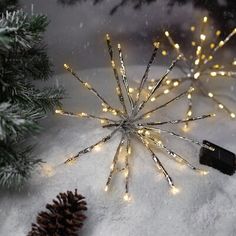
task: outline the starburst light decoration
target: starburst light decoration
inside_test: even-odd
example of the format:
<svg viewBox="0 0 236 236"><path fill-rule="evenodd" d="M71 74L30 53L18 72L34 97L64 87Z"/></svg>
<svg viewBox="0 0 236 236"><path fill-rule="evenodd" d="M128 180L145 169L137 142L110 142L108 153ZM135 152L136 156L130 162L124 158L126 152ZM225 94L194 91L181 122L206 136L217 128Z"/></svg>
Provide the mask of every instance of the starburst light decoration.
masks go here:
<svg viewBox="0 0 236 236"><path fill-rule="evenodd" d="M113 176L119 172L123 172L125 179L125 189L124 200L127 201L131 200L129 192L130 166L130 159L132 147L132 139L138 140L141 144L149 153L157 168L165 178L173 194L177 194L179 190L175 186L171 177L155 153L155 148L159 148L165 151L170 159L187 166L193 170L203 175L207 174L207 171L195 167L180 155L166 146L161 139L162 134L170 135L178 139L189 142L208 149L213 150L213 148L194 139L186 137L162 127L166 124L174 125L187 122L191 122L206 118L213 116L212 114L184 119L157 121L153 121L147 122L146 118L148 118L154 113L174 102L190 92L191 88L168 101L143 113L143 108L147 106L149 102L167 76L182 57L180 54L171 64L164 75L157 81L152 90L146 97L143 96L144 88L148 79L148 74L151 66L155 58L160 45L156 41L153 45L153 51L144 74L138 87L136 96L132 95L133 88L130 88L126 72L121 45L117 45L120 65L120 74L118 71L114 58L114 54L109 35L105 35L112 68L114 74L114 78L117 85L116 92L122 108L115 108L107 102L103 96L90 84L82 80L76 72L68 65L64 64L65 69L73 75L84 88L96 96L101 101L102 111L106 114L99 116L83 112L75 113L65 111L61 109L54 111L60 115L74 117L78 117L98 120L102 127L112 130L109 134L99 140L95 143L81 150L75 155L65 160L63 164L68 164L72 163L83 155L94 150L99 150L102 145L106 143L118 133L120 133L121 138L115 153L105 187L105 191L109 191Z"/></svg>
<svg viewBox="0 0 236 236"><path fill-rule="evenodd" d="M206 16L201 20L200 27L191 26L190 31L198 37L197 39L192 41L191 44L193 49L191 54L184 53L179 43L174 40L169 31L165 31L164 34L167 40L177 55L181 55L183 60L177 66L183 74L172 79L166 79L163 84L166 88L157 96L152 97L152 101L156 100L158 96L167 94L175 88L184 83L192 88L186 95L188 102L188 107L186 113L186 118L191 118L193 115L193 106L192 99L195 94L200 94L210 99L220 109L226 112L233 120L236 116L235 113L232 111L224 104L220 100L211 88L210 90L206 88L206 83L209 79L218 78L227 79L232 78L236 78L236 72L235 68L236 64L236 59L227 64L223 60L221 64L217 62L217 54L220 50L236 33L236 28L226 37L222 40L218 39L221 34L221 30L215 30L208 25L208 17ZM162 43L161 48L161 52L164 57L170 53ZM148 85L148 89L152 91L153 85L158 80L153 80ZM185 125L186 129L188 125L186 121ZM210 83L213 83L211 79Z"/></svg>

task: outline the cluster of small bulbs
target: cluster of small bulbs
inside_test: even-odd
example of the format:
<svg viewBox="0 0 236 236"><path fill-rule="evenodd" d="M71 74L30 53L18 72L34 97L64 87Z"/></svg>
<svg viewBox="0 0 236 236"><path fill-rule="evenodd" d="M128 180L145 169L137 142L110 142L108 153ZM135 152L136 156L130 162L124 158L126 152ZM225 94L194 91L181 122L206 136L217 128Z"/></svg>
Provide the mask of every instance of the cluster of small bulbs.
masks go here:
<svg viewBox="0 0 236 236"><path fill-rule="evenodd" d="M221 102L213 92L205 88L204 84L204 80L208 79L209 77L214 78L236 78L236 71L231 70L227 70L227 66L233 68L236 64L235 58L230 65L216 64L214 63L215 55L236 33L236 28L223 40L221 40L217 43L213 42L207 43L207 39L210 38L210 34L211 30L207 26L208 21L208 17L204 16L201 22L199 37L198 41L192 41L191 44L194 49L194 53L187 57L181 49L180 44L176 43L168 30L164 34L168 41L171 46L177 54L182 56L182 64L178 63L178 67L183 74L183 75L166 81L166 88L163 92L163 94L166 94L179 85L189 81L188 86L194 89L186 95L188 102L188 108L186 113L186 117L188 118L192 117L193 113L192 106L192 102L193 92L200 92L204 96L209 98L216 104L218 108L225 111L232 119L236 118L236 114L229 109L226 105ZM168 52L164 45L162 47L162 55L167 57ZM217 39L221 34L221 30L216 30L214 33ZM190 30L193 32L197 32L197 28L195 26L191 26ZM148 89L152 87L152 83L157 82L154 80L149 84ZM187 128L188 124L187 122L184 127ZM152 99L155 101L155 98Z"/></svg>
<svg viewBox="0 0 236 236"><path fill-rule="evenodd" d="M131 197L129 193L130 165L130 160L132 149L132 139L138 140L149 153L156 167L165 178L173 194L177 194L179 190L174 184L172 179L154 151L154 148L159 148L166 152L168 157L180 164L183 164L202 175L206 175L208 172L194 166L181 156L166 146L161 140L162 134L169 135L181 140L189 142L213 151L213 148L196 140L181 135L167 129L162 128L163 125L168 124L173 125L200 120L214 116L214 114L204 115L193 117L188 117L184 119L157 121L147 121L145 120L161 109L166 107L173 102L192 92L194 88L190 88L177 96L160 105L145 112L141 112L151 100L153 102L157 92L163 84L172 85L176 88L179 84L179 80L171 81L166 79L174 67L184 56L180 55L173 61L164 74L158 81L153 82L152 87L149 88L150 92L145 96L145 88L147 84L149 71L159 49L159 43L154 42L152 54L140 83L137 89L130 88L127 76L121 45L119 43L117 46L119 56L120 70L118 71L114 58L113 50L109 35L106 35L106 40L112 68L114 74L114 78L117 85L116 89L116 93L122 108L115 108L107 102L105 98L90 84L82 80L76 72L68 65L64 63L64 68L75 77L82 86L97 97L101 102L102 111L106 114L99 116L82 112L76 113L64 111L62 109L54 111L59 115L98 120L103 128L107 128L112 130L109 134L95 143L90 145L64 161L63 164L71 164L81 156L94 150L100 150L102 145L108 142L118 131L121 135L121 139L116 151L110 167L110 171L106 182L105 189L106 193L109 190L114 174L118 172L123 172L125 180L125 192L123 197L125 201L130 201ZM164 94L170 92L166 90Z"/></svg>

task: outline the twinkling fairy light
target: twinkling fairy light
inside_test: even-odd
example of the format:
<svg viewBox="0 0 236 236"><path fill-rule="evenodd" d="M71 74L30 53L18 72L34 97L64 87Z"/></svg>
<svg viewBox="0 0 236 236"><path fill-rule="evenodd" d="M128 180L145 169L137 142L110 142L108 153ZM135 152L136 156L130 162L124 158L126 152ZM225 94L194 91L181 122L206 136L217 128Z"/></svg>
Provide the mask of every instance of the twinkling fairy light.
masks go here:
<svg viewBox="0 0 236 236"><path fill-rule="evenodd" d="M188 102L188 107L186 113L186 119L193 117L193 105L192 101L193 95L200 94L210 99L219 109L225 111L232 119L236 118L236 114L232 111L223 103L219 99L212 89L207 89L205 85L206 80L213 78L236 78L236 69L235 71L236 61L235 59L231 62L227 64L224 62L218 64L216 55L220 50L236 33L236 28L226 37L222 40L219 40L219 36L221 35L221 31L218 30L214 31L208 23L208 17L206 16L202 18L199 29L195 26L191 26L190 31L198 36L197 40L191 42L192 47L193 49L190 55L184 53L180 45L174 38L168 30L164 32L165 37L177 55L182 56L182 62L177 65L178 69L183 73L179 77L165 80L163 84L165 89L157 96L152 98L153 103L159 95L167 94L176 87L184 83L193 88L192 90L185 94ZM167 56L169 53L162 42L160 45L160 49L163 56ZM154 80L148 84L148 90L152 90L153 85L158 80ZM188 127L188 122L186 122L184 126Z"/></svg>
<svg viewBox="0 0 236 236"><path fill-rule="evenodd" d="M145 87L148 80L148 74L151 66L155 59L159 46L158 42L153 44L153 52L146 68L145 72L137 89L130 88L128 79L121 46L119 43L117 47L119 56L120 67L119 71L114 60L114 54L110 36L106 34L106 39L114 77L117 85L116 89L116 93L122 108L115 108L107 102L99 92L90 84L82 80L79 76L69 65L65 64L64 68L76 78L80 82L82 86L98 98L101 102L101 107L104 114L100 116L83 112L75 113L65 111L61 109L54 112L60 115L72 117L77 117L85 119L93 119L99 121L102 127L111 130L109 134L99 140L95 143L88 146L81 150L76 154L66 159L63 164L70 164L85 154L94 150L98 150L113 137L119 133L121 134L121 138L112 161L104 190L109 192L114 175L121 172L124 173L124 185L125 187L123 200L130 201L131 197L129 192L130 168L130 161L133 146L131 141L136 138L148 151L158 170L162 173L171 189L172 194L176 194L180 191L175 185L169 174L155 153L155 148L163 149L169 157L178 163L186 165L191 169L201 174L206 174L207 172L196 167L191 164L180 155L175 152L162 143L161 138L163 133L184 141L212 150L213 148L191 138L183 136L170 130L162 128L164 124L174 125L186 122L191 122L214 116L213 114L194 117L189 117L185 119L157 121L146 121L146 119L161 109L166 107L173 102L192 91L191 88L161 105L142 113L142 109L148 105L167 76L182 57L178 56L171 64L164 75L153 85L150 93L146 97L145 92ZM137 94L133 94L135 90ZM159 139L156 138L158 135Z"/></svg>

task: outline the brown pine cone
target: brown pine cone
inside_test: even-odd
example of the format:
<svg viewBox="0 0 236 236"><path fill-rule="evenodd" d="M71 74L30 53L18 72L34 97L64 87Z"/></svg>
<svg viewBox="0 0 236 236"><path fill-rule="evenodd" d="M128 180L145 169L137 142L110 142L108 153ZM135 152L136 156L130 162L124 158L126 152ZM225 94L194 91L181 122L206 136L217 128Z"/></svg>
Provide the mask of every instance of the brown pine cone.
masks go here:
<svg viewBox="0 0 236 236"><path fill-rule="evenodd" d="M32 224L32 228L28 235L29 236L78 236L77 232L79 228L83 227L83 221L87 218L83 213L87 210L85 198L77 193L77 189L75 189L75 193L71 192L72 191L67 191L67 193L61 193L58 195L56 200L53 200L53 204L47 204L46 207L49 211L44 211L38 214L37 219L37 224Z"/></svg>

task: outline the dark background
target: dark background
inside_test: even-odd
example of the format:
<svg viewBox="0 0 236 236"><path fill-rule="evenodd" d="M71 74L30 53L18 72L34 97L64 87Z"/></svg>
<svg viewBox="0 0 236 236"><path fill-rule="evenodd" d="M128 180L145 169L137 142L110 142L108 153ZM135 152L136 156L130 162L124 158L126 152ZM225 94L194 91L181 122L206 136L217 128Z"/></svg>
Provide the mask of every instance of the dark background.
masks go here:
<svg viewBox="0 0 236 236"><path fill-rule="evenodd" d="M236 5L235 0L166 0L64 0L22 0L17 4L28 11L32 11L32 7L35 13L42 13L47 14L51 22L45 36L45 40L48 45L49 53L55 66L55 73L61 73L65 62L71 64L73 68L80 69L109 66L108 58L104 41L104 36L108 31L115 42L121 42L125 51L126 60L129 65L136 64L146 64L151 52L151 43L155 38L159 39L163 38L163 31L166 29L170 30L177 42L188 50L191 41L189 32L187 31L192 24L198 23L201 17L205 15L210 16L215 27L220 28L223 32L222 37L231 31L236 25L236 17L235 19ZM235 37L224 51L231 50L235 45ZM159 62L163 63L172 60L160 58ZM13 3L18 1L12 0Z"/></svg>

